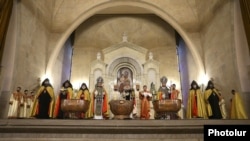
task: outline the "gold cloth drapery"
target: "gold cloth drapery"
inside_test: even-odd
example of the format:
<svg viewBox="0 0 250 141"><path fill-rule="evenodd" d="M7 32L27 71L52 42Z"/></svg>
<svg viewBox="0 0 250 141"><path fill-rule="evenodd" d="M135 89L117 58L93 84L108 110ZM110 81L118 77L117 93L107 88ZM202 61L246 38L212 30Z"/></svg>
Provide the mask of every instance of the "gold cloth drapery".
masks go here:
<svg viewBox="0 0 250 141"><path fill-rule="evenodd" d="M0 61L1 63L4 49L5 40L6 36L9 23L10 18L12 11L13 4L13 0L0 0Z"/></svg>
<svg viewBox="0 0 250 141"><path fill-rule="evenodd" d="M249 49L249 54L250 52L250 1L248 0L240 0L240 5L242 16L243 21L246 35L247 40Z"/></svg>

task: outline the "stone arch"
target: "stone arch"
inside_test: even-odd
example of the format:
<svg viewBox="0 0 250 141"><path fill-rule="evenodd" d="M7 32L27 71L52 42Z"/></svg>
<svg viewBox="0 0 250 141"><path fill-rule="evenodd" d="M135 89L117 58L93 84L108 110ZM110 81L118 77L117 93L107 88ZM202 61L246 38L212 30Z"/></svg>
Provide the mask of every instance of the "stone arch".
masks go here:
<svg viewBox="0 0 250 141"><path fill-rule="evenodd" d="M124 67L128 67L133 73L134 74L139 74L139 76L142 72L142 70L143 70L141 65L135 60L131 58L127 57L123 57L119 58L113 61L107 68L107 74L111 76L115 76L117 71L121 68Z"/></svg>
<svg viewBox="0 0 250 141"><path fill-rule="evenodd" d="M156 6L150 3L149 3L142 1L129 1L131 2L123 1L108 1L110 2L105 2L101 4L92 7L88 10L84 11L79 17L79 18L75 20L67 30L62 34L55 47L49 59L49 61L46 68L46 73L45 75L50 77L51 76L51 72L53 69L54 64L61 48L62 48L65 42L73 31L83 22L90 17L94 15L99 11L109 8L119 6L125 6L138 7L146 9L151 11L156 15L160 17L172 26L180 35L182 37L194 58L196 64L199 69L200 74L198 75L203 75L205 74L205 70L204 65L200 56L197 50L195 49L197 48L189 37L185 30L167 13Z"/></svg>
<svg viewBox="0 0 250 141"><path fill-rule="evenodd" d="M107 76L113 80L117 79L118 77L118 71L123 68L129 68L127 69L131 70L132 74L133 74L132 79L132 85L133 85L137 84L135 83L142 80L143 72L143 70L142 65L141 65L135 60L131 58L127 57L123 57L119 58L113 61L107 68L106 73L107 71ZM115 84L117 82L116 80Z"/></svg>

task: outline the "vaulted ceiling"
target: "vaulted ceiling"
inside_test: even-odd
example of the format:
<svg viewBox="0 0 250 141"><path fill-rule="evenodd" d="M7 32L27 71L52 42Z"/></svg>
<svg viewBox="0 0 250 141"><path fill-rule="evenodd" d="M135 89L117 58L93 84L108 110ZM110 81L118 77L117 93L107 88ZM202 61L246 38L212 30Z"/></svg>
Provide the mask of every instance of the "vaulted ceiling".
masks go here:
<svg viewBox="0 0 250 141"><path fill-rule="evenodd" d="M41 0L37 1L31 0L22 0L21 3L33 12L37 16L39 16L39 18L51 32L61 32L65 30L69 25L85 11L93 6L111 1L112 0ZM172 17L184 28L188 31L193 32L199 31L203 24L206 24L216 11L226 0L154 0L156 1L148 0L140 0L143 2L148 3L160 8L166 12ZM94 14L155 14L149 9L145 9L137 7L127 6L117 6L102 10ZM132 0L126 0L128 3Z"/></svg>

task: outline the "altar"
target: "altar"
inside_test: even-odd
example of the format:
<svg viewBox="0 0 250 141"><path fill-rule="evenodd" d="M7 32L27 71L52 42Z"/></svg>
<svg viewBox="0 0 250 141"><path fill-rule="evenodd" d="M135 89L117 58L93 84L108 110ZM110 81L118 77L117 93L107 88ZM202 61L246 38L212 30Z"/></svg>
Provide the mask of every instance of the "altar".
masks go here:
<svg viewBox="0 0 250 141"><path fill-rule="evenodd" d="M145 85L150 89L150 85L153 83L157 89L161 86L160 77L160 62L154 59L152 52L145 48L130 42L126 38L128 37L124 34L122 42L115 44L100 51L97 54L96 60L92 61L90 65L89 86L90 91L93 91L95 89L96 81L98 77L102 77L104 81L103 86L106 90L108 94L108 101L117 100L133 100L135 104L132 113L132 115L138 118L140 117L141 101L139 98L139 92L142 91L142 86ZM154 119L155 110L154 112L153 102L150 102L150 119ZM175 83L180 86L179 80L170 76L168 84L170 87L171 83ZM110 111L110 118L113 118L115 115Z"/></svg>

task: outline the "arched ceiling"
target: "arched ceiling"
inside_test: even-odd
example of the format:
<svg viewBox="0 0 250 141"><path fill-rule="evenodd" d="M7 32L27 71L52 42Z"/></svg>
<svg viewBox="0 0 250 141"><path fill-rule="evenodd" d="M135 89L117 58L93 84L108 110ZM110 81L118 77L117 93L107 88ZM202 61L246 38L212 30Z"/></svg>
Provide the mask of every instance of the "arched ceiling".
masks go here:
<svg viewBox="0 0 250 141"><path fill-rule="evenodd" d="M91 7L103 3L111 1L109 0L49 0L41 0L37 1L31 0L26 0L24 1L20 1L21 3L33 12L39 15L41 22L45 24L47 28L53 32L63 32L69 25L73 23L76 18L78 17L85 11ZM201 25L209 21L209 18L213 16L214 12L227 0L159 0L155 1L149 0L141 0L142 2L149 3L161 9L167 13L171 16L184 28L188 31L197 31L200 29ZM148 10L142 8L125 6L117 6L100 11L95 14L125 14L123 13L130 14L152 14L152 12ZM132 0L127 0L128 2Z"/></svg>
<svg viewBox="0 0 250 141"><path fill-rule="evenodd" d="M74 46L75 48L84 47L105 48L112 45L116 44L122 41L122 37L124 33L127 35L128 41L133 43L144 47L148 49L158 47L164 47L168 46L175 47L175 32L173 28L168 24L158 17L152 14L142 14L144 15L136 14L119 14L115 14L108 15L110 14L104 15L97 15L93 16L80 25L78 27L75 31L75 37Z"/></svg>
<svg viewBox="0 0 250 141"><path fill-rule="evenodd" d="M58 33L55 35L61 35L58 39L56 46L51 55L50 60L47 65L46 74L50 75L51 70L58 54L60 49L65 41L70 35L80 24L84 22L89 18L97 14L105 14L105 12L110 12L115 11L113 7L121 6L120 8L124 7L134 9L134 12L131 11L130 13L138 14L137 8L133 8L130 6L142 7L148 9L149 14L152 8L152 13L164 19L164 21L169 23L181 36L189 47L191 52L195 59L200 69L200 75L204 73L204 67L199 54L196 46L189 36L193 33L199 34L199 33L203 28L203 24L209 24L210 20L215 16L217 10L223 7L224 3L229 2L226 0L153 0L155 1L149 0L92 0L56 0L52 1L48 0L35 1L31 0L27 0L25 1L19 1L21 5L25 6L26 10L27 9L32 11L29 12L34 13L34 17L37 17L44 26L47 27L47 31L51 33ZM144 9L139 8L141 13ZM119 13L112 13L115 14L121 14Z"/></svg>

